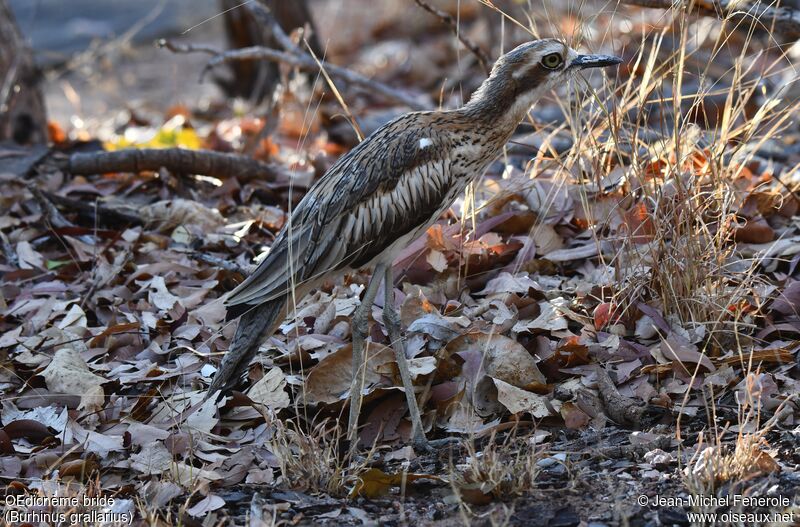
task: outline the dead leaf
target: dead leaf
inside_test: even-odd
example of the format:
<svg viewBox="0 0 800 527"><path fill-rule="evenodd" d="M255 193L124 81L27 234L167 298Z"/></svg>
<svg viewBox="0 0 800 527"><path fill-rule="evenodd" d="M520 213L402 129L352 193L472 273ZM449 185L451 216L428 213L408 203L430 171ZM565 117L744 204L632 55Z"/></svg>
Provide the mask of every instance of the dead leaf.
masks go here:
<svg viewBox="0 0 800 527"><path fill-rule="evenodd" d="M47 368L39 374L45 379L48 389L52 392L68 395L78 395L82 398L79 408L89 412L93 412L103 407L104 401L104 392L102 386L107 380L91 372L86 363L73 348L62 348L57 351Z"/></svg>
<svg viewBox="0 0 800 527"><path fill-rule="evenodd" d="M289 396L285 389L287 384L284 374L280 368L274 367L268 371L265 375L250 388L247 394L254 404L266 406L269 410L276 411L288 407L290 403Z"/></svg>
<svg viewBox="0 0 800 527"><path fill-rule="evenodd" d="M331 404L347 398L350 390L352 377L352 345L348 344L322 360L309 371L305 384L304 403L312 405L323 403ZM365 393L370 392L381 379L385 370L385 365L394 361L394 353L391 348L370 342L366 354L366 368L364 384Z"/></svg>
<svg viewBox="0 0 800 527"><path fill-rule="evenodd" d="M144 222L156 224L158 229L162 231L171 229L180 225L196 225L204 231L212 231L225 224L225 218L215 209L210 209L197 201L178 198L160 201L141 207L137 211Z"/></svg>
<svg viewBox="0 0 800 527"><path fill-rule="evenodd" d="M87 481L99 468L99 464L95 458L96 457L90 455L85 459L80 459L63 463L59 468L59 476L61 479L66 478L74 478L83 481Z"/></svg>
<svg viewBox="0 0 800 527"><path fill-rule="evenodd" d="M775 232L763 218L749 219L744 226L737 228L734 232L734 240L738 242L758 244L768 243L774 241L776 236Z"/></svg>
<svg viewBox="0 0 800 527"><path fill-rule="evenodd" d="M485 374L517 387L524 388L531 385L546 384L546 380L536 365L536 361L524 347L515 340L502 335L474 332L470 332L450 342L446 347L450 354L456 353L468 362L475 363L479 370L472 371L471 375L476 376L481 371ZM465 371L466 376L471 374Z"/></svg>
<svg viewBox="0 0 800 527"><path fill-rule="evenodd" d="M165 311L172 309L176 303L178 303L180 299L176 296L172 294L167 290L163 276L154 276L150 282L150 290L148 295L149 301L159 309Z"/></svg>
<svg viewBox="0 0 800 527"><path fill-rule="evenodd" d="M497 390L497 395L498 401L512 413L528 412L535 418L547 417L551 413L546 403L546 398L540 395L520 389L497 378L492 378Z"/></svg>
<svg viewBox="0 0 800 527"><path fill-rule="evenodd" d="M430 250L426 256L426 260L431 266L434 270L440 273L447 269L448 265L447 259L443 253L437 250Z"/></svg>
<svg viewBox="0 0 800 527"><path fill-rule="evenodd" d="M219 496L211 494L207 496L185 511L191 516L198 518L207 516L209 513L221 508L227 503Z"/></svg>
<svg viewBox="0 0 800 527"><path fill-rule="evenodd" d="M660 346L661 353L668 359L678 361L680 364L689 363L702 365L708 371L714 372L716 368L709 357L698 351L696 346L677 333L673 331L662 342ZM689 374L694 373L694 367L684 367Z"/></svg>
<svg viewBox="0 0 800 527"><path fill-rule="evenodd" d="M562 404L560 410L561 415L567 428L576 430L585 428L591 422L591 417L582 411L578 406L568 400Z"/></svg>

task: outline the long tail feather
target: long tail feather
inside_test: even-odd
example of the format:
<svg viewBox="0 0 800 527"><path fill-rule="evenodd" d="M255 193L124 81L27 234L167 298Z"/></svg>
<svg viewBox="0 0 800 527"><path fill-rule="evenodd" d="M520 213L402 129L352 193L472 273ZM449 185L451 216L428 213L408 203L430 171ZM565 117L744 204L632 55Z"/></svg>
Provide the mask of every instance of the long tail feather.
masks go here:
<svg viewBox="0 0 800 527"><path fill-rule="evenodd" d="M221 389L224 393L236 386L263 341L275 331L282 321L285 314L286 298L280 297L252 308L241 316L233 341L210 385L206 399Z"/></svg>

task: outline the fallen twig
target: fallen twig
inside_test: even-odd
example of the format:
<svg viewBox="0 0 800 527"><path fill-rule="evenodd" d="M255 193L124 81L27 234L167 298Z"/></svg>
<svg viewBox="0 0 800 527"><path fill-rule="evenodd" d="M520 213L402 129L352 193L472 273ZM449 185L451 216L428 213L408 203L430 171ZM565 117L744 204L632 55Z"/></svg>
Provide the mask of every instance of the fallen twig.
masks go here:
<svg viewBox="0 0 800 527"><path fill-rule="evenodd" d="M74 227L74 225L65 218L61 214L53 203L44 194L37 186L32 183L26 183L27 188L41 208L44 216L54 228Z"/></svg>
<svg viewBox="0 0 800 527"><path fill-rule="evenodd" d="M491 72L491 61L483 50L476 44L461 32L458 24L454 18L448 13L429 4L423 0L415 0L416 4L422 8L440 19L444 24L448 25L458 40L477 58L487 75Z"/></svg>
<svg viewBox="0 0 800 527"><path fill-rule="evenodd" d="M288 176L286 169L278 165L261 162L252 158L235 154L177 148L165 149L128 149L108 152L76 153L62 161L61 167L70 173L84 175L111 172L138 172L148 170L157 170L163 167L172 172L204 175L221 179L235 177L243 181L256 180L273 180Z"/></svg>
<svg viewBox="0 0 800 527"><path fill-rule="evenodd" d="M201 74L201 78L214 67L231 61L261 59L284 63L306 71L318 71L320 67L315 60L306 54L291 53L270 48L258 46L243 48L222 52L208 46L190 45L185 46L166 41L161 41L160 46L177 53L186 53L201 52L215 55L207 64ZM405 105L415 110L424 110L429 108L414 97L408 94L343 67L336 66L328 62L321 61L322 67L332 76L373 93L377 93L388 99Z"/></svg>
<svg viewBox="0 0 800 527"><path fill-rule="evenodd" d="M17 255L7 236L0 230L0 251L4 256L7 264L13 267L19 267L19 260Z"/></svg>
<svg viewBox="0 0 800 527"><path fill-rule="evenodd" d="M606 413L612 420L619 424L631 426L641 426L646 408L646 406L632 399L621 395L603 367L598 365L595 369L597 377L598 390L605 405Z"/></svg>
<svg viewBox="0 0 800 527"><path fill-rule="evenodd" d="M736 18L749 18L757 21L766 30L773 30L789 40L800 40L800 10L786 6L779 7L759 2L750 2L731 0L695 0L691 3L697 14L716 17L721 19L729 16ZM683 7L683 2L676 2L672 0L621 0L622 3L648 8L669 9L676 7Z"/></svg>
<svg viewBox="0 0 800 527"><path fill-rule="evenodd" d="M82 214L101 224L112 224L116 222L132 225L139 225L143 223L142 218L100 203L93 201L89 201L70 198L51 193L44 192L44 195L52 202L56 205Z"/></svg>
<svg viewBox="0 0 800 527"><path fill-rule="evenodd" d="M255 2L247 4L247 8L262 25L268 26L271 33L274 38L284 50L293 53L303 54L302 50L298 47L286 33L280 24L270 11L261 3Z"/></svg>
<svg viewBox="0 0 800 527"><path fill-rule="evenodd" d="M189 254L191 258L207 263L213 266L225 269L227 271L242 274L243 276L247 276L252 272L253 268L244 268L234 261L230 259L226 259L205 253L198 252L194 252Z"/></svg>

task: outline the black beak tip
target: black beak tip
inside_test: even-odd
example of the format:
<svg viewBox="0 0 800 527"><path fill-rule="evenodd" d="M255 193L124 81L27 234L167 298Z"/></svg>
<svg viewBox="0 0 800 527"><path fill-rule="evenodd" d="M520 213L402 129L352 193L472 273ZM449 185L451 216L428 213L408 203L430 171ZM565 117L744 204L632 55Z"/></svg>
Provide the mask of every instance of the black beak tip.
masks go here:
<svg viewBox="0 0 800 527"><path fill-rule="evenodd" d="M572 61L571 65L582 69L589 68L613 66L624 62L621 58L615 56L603 55L580 55Z"/></svg>

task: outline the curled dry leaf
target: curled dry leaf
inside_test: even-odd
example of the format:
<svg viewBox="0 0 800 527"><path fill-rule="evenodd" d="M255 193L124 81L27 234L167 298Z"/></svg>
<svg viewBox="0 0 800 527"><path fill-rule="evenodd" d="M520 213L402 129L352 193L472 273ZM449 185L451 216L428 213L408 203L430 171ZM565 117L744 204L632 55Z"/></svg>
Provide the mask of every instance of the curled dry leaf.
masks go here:
<svg viewBox="0 0 800 527"><path fill-rule="evenodd" d="M408 360L409 371L413 379L415 379L421 375L426 375L436 370L437 362L434 357L418 357Z"/></svg>
<svg viewBox="0 0 800 527"><path fill-rule="evenodd" d="M581 429L586 427L591 420L591 417L584 412L574 403L568 401L563 403L561 406L560 411L566 427L570 429Z"/></svg>
<svg viewBox="0 0 800 527"><path fill-rule="evenodd" d="M786 286L785 288L772 303L771 306L771 310L787 316L794 315L796 316L800 314L800 281L793 281Z"/></svg>
<svg viewBox="0 0 800 527"><path fill-rule="evenodd" d="M440 251L436 250L430 250L426 257L426 260L436 272L442 272L447 268L448 264L446 256Z"/></svg>
<svg viewBox="0 0 800 527"><path fill-rule="evenodd" d="M99 469L99 464L95 457L91 455L85 459L81 459L64 462L59 468L59 474L60 478L73 478L85 481Z"/></svg>
<svg viewBox="0 0 800 527"><path fill-rule="evenodd" d="M478 295L486 295L515 293L526 294L532 289L541 291L543 288L534 280L524 273L513 275L506 272L502 272L496 277L490 280L482 291L475 294Z"/></svg>
<svg viewBox="0 0 800 527"><path fill-rule="evenodd" d="M46 385L51 392L69 395L79 395L81 399L79 409L83 409L90 413L102 408L104 400L104 392L102 386L107 380L91 372L86 364L77 351L71 348L63 348L56 351L54 358L48 366L40 375L45 378Z"/></svg>
<svg viewBox="0 0 800 527"><path fill-rule="evenodd" d="M30 419L20 419L8 423L1 429L7 434L10 439L25 438L34 444L38 444L45 439L54 435L45 425L37 421Z"/></svg>
<svg viewBox="0 0 800 527"><path fill-rule="evenodd" d="M566 318L557 308L554 304L558 299L554 299L553 302L543 301L539 303L540 313L536 319L526 321L522 320L515 324L512 330L518 333L524 331L540 330L549 331L558 331L568 329L568 322Z"/></svg>

